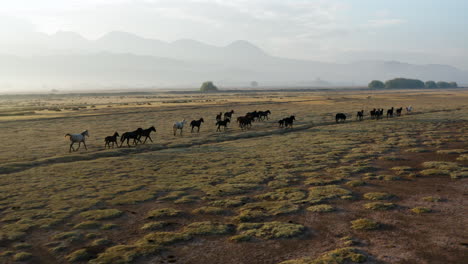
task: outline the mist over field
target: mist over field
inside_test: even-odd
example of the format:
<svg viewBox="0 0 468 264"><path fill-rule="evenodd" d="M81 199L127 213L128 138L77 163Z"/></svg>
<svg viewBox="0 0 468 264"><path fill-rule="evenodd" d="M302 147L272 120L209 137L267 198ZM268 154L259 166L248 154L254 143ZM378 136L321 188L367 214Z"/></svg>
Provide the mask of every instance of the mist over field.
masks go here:
<svg viewBox="0 0 468 264"><path fill-rule="evenodd" d="M198 88L203 81L212 80L221 88L249 88L254 80L259 84L256 88L277 87L325 87L366 86L372 79L385 80L400 77L439 81L454 81L462 85L468 83L467 39L463 33L466 25L461 1L414 1L409 4L402 0L386 3L343 1L226 1L204 0L171 1L163 0L75 1L69 5L57 0L48 0L40 3L22 0L6 4L0 15L0 92L97 89L174 88ZM426 8L424 16L410 11L420 9L423 4Z"/></svg>

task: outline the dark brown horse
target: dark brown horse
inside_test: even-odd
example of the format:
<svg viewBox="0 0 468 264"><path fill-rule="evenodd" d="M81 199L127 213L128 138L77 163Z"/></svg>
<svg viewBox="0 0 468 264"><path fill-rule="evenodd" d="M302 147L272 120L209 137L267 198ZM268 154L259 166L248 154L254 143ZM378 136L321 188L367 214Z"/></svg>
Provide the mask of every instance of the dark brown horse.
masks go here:
<svg viewBox="0 0 468 264"><path fill-rule="evenodd" d="M200 120L195 120L191 121L190 125L191 127L191 133L193 133L194 126L195 127L197 127L198 128L197 133L200 131L200 127L202 122L203 124L204 120L203 118L198 119Z"/></svg>
<svg viewBox="0 0 468 264"><path fill-rule="evenodd" d="M142 143L140 139L139 139L143 130L142 128L138 128L138 129L134 131L128 132L123 133L121 137L121 143L120 147L122 147L123 143L126 139L127 143L127 144L130 148L129 140L130 142L130 139L133 139L133 144L137 146L138 142Z"/></svg>
<svg viewBox="0 0 468 264"><path fill-rule="evenodd" d="M215 131L221 131L220 127L223 126L225 131L229 122L230 124L230 119L226 119L221 121L217 121L216 126L217 124L217 130Z"/></svg>
<svg viewBox="0 0 468 264"><path fill-rule="evenodd" d="M156 132L156 130L154 126L151 127L147 129L145 129L141 131L139 136L138 139L141 143L141 137L145 137L145 139L143 143L144 145L146 142L148 138L151 142L153 142L151 136L150 137L151 132Z"/></svg>
<svg viewBox="0 0 468 264"><path fill-rule="evenodd" d="M226 112L224 114L224 119L228 119L227 118L231 119L232 117L233 112L234 114L234 110L230 110L232 111Z"/></svg>

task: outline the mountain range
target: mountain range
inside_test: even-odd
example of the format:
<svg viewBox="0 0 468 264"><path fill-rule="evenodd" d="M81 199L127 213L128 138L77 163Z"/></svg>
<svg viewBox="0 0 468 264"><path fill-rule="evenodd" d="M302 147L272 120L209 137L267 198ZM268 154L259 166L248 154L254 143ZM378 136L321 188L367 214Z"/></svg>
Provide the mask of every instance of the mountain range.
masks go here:
<svg viewBox="0 0 468 264"><path fill-rule="evenodd" d="M247 41L239 40L225 46L215 46L188 39L182 39L171 43L153 39L143 38L130 33L115 31L95 40L89 40L73 32L61 32L51 35L37 33L33 36L28 36L19 44L0 43L0 78L0 89L7 90L15 87L34 88L94 88L105 87L109 88L128 87L197 87L204 81L210 80L222 87L248 87L251 81L256 81L262 86L302 86L306 87L366 85L372 79L386 80L397 77L417 78L422 80L449 81L468 83L468 72L446 65L418 65L394 61L361 61L344 64L282 58L269 55L260 48Z"/></svg>

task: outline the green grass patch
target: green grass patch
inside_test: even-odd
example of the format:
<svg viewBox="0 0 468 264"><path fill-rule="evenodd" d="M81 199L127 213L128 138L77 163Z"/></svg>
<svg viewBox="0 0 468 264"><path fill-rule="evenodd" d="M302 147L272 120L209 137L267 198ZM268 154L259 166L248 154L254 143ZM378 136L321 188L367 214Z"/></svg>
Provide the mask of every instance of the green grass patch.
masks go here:
<svg viewBox="0 0 468 264"><path fill-rule="evenodd" d="M352 192L337 185L327 185L325 186L321 186L311 187L309 190L309 197L308 199L312 202L319 202L325 199L330 199L352 194Z"/></svg>
<svg viewBox="0 0 468 264"><path fill-rule="evenodd" d="M268 200L281 201L286 200L295 201L303 199L306 197L306 193L298 188L294 188L290 187L291 188L283 188L274 190L274 191L258 195L255 198L263 200Z"/></svg>
<svg viewBox="0 0 468 264"><path fill-rule="evenodd" d="M372 210L390 210L395 208L397 206L393 203L389 203L375 202L370 202L372 203L368 203L364 204L364 208Z"/></svg>
<svg viewBox="0 0 468 264"><path fill-rule="evenodd" d="M314 205L307 208L307 211L322 213L323 212L331 212L336 210L336 208L330 205L325 204L321 204L319 205Z"/></svg>
<svg viewBox="0 0 468 264"><path fill-rule="evenodd" d="M368 200L387 200L393 198L394 196L385 192L369 192L364 194L363 197Z"/></svg>
<svg viewBox="0 0 468 264"><path fill-rule="evenodd" d="M73 229L97 229L101 227L101 223L96 221L84 221L74 226Z"/></svg>
<svg viewBox="0 0 468 264"><path fill-rule="evenodd" d="M192 235L219 235L226 234L232 231L232 226L223 224L215 223L209 221L206 221L202 222L198 222L192 223L188 225L184 228L184 233Z"/></svg>
<svg viewBox="0 0 468 264"><path fill-rule="evenodd" d="M224 208L209 206L205 206L196 209L192 211L192 213L197 214L203 214L220 215L226 213L226 211Z"/></svg>
<svg viewBox="0 0 468 264"><path fill-rule="evenodd" d="M121 216L123 213L122 211L115 209L104 209L100 210L92 210L80 213L80 217L81 216L89 220L104 220L116 218Z"/></svg>
<svg viewBox="0 0 468 264"><path fill-rule="evenodd" d="M250 199L246 196L237 196L239 197L234 197L231 199L223 199L210 202L209 205L217 207L237 207L243 205L245 205Z"/></svg>
<svg viewBox="0 0 468 264"><path fill-rule="evenodd" d="M351 187L355 187L362 186L366 184L366 182L361 180L352 180L347 182L346 181L346 185Z"/></svg>
<svg viewBox="0 0 468 264"><path fill-rule="evenodd" d="M25 261L29 260L34 256L30 253L26 252L18 252L20 253L16 253L13 257L13 260L16 261Z"/></svg>
<svg viewBox="0 0 468 264"><path fill-rule="evenodd" d="M367 256L359 251L358 249L351 247L342 248L329 251L323 254L319 257L315 259L309 258L304 258L285 261L279 264L335 264L358 263L362 263L367 260Z"/></svg>
<svg viewBox="0 0 468 264"><path fill-rule="evenodd" d="M428 202L441 202L442 200L442 198L437 196L425 196L427 197L423 197L422 200Z"/></svg>
<svg viewBox="0 0 468 264"><path fill-rule="evenodd" d="M88 253L86 249L79 249L66 256L66 259L71 262L75 262L88 260L90 258L90 254Z"/></svg>
<svg viewBox="0 0 468 264"><path fill-rule="evenodd" d="M255 237L266 240L270 239L289 238L297 236L301 234L305 231L305 227L299 224L287 223L275 221L274 222L256 223L244 224L239 226L238 230L241 232L240 235L251 237Z"/></svg>
<svg viewBox="0 0 468 264"><path fill-rule="evenodd" d="M353 221L351 221L351 225L352 229L359 230L374 230L379 228L380 224L373 220L365 218L361 218Z"/></svg>
<svg viewBox="0 0 468 264"><path fill-rule="evenodd" d="M145 224L140 228L143 230L157 230L165 227L169 225L169 223L168 222L160 221L154 221Z"/></svg>
<svg viewBox="0 0 468 264"><path fill-rule="evenodd" d="M416 208L412 208L411 211L414 213L419 214L430 213L432 210L430 208L422 207L414 207Z"/></svg>
<svg viewBox="0 0 468 264"><path fill-rule="evenodd" d="M262 217L274 216L279 215L297 212L300 209L298 205L285 201L267 201L263 202L251 203L246 205L241 208L238 217L239 221L247 221Z"/></svg>
<svg viewBox="0 0 468 264"><path fill-rule="evenodd" d="M148 212L147 217L149 219L165 217L175 217L179 216L183 214L183 212L179 210L171 208L161 208L163 209L158 209L152 210Z"/></svg>

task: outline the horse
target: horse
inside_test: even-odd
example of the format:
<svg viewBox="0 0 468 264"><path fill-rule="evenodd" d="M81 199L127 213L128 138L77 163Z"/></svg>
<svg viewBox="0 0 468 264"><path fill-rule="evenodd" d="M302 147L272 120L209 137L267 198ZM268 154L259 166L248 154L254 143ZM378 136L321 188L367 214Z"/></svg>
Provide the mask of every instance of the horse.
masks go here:
<svg viewBox="0 0 468 264"><path fill-rule="evenodd" d="M377 117L378 113L377 114L378 109L377 111L374 107L374 109L370 111L370 113L371 119L375 119Z"/></svg>
<svg viewBox="0 0 468 264"><path fill-rule="evenodd" d="M112 143L112 148L114 148L114 144L118 146L117 137L121 136L117 133L119 132L115 132L113 136L107 136L105 139L105 148L109 147L110 149L110 143Z"/></svg>
<svg viewBox="0 0 468 264"><path fill-rule="evenodd" d="M407 108L406 106L406 110L409 115L413 110L413 107L412 106L408 106Z"/></svg>
<svg viewBox="0 0 468 264"><path fill-rule="evenodd" d="M384 109L377 109L376 112L375 116L377 120L381 118L383 115L383 113Z"/></svg>
<svg viewBox="0 0 468 264"><path fill-rule="evenodd" d="M222 119L222 112L220 112L220 113L216 115L216 121L221 121Z"/></svg>
<svg viewBox="0 0 468 264"><path fill-rule="evenodd" d="M283 119L279 120L278 123L280 128L284 127L285 120Z"/></svg>
<svg viewBox="0 0 468 264"><path fill-rule="evenodd" d="M218 121L217 121L216 125L218 126L216 131L219 132L217 131L221 131L220 127L223 126L225 131L227 127L228 122L229 123L230 123L230 119L227 118L227 119L220 121L222 120Z"/></svg>
<svg viewBox="0 0 468 264"><path fill-rule="evenodd" d="M129 139L133 139L133 144L137 146L138 142L142 143L140 139L143 129L142 128L138 128L138 129L134 131L128 132L123 133L121 137L121 144L120 146L121 148L125 140L127 141L127 145L130 147L129 141L131 140Z"/></svg>
<svg viewBox="0 0 468 264"><path fill-rule="evenodd" d="M246 115L246 117L249 117L253 123L256 119L258 120L260 116L259 117L259 112L255 111L253 112L248 112Z"/></svg>
<svg viewBox="0 0 468 264"><path fill-rule="evenodd" d="M360 121L362 121L364 117L364 110L360 110L362 111L358 111L357 114L357 119Z"/></svg>
<svg viewBox="0 0 468 264"><path fill-rule="evenodd" d="M191 121L190 125L191 127L191 133L193 133L193 131L194 127L198 127L197 133L199 132L201 124L202 122L203 124L204 120L203 118L198 119L200 120L195 120Z"/></svg>
<svg viewBox="0 0 468 264"><path fill-rule="evenodd" d="M387 110L387 120L389 117L393 117L394 107L392 107L392 108Z"/></svg>
<svg viewBox="0 0 468 264"><path fill-rule="evenodd" d="M401 107L397 109L396 110L396 114L397 116L401 116L402 110L404 108Z"/></svg>
<svg viewBox="0 0 468 264"><path fill-rule="evenodd" d="M294 120L296 120L294 115L290 115L292 116L282 119L284 120L284 124L285 128L289 128L287 127L293 128L293 124Z"/></svg>
<svg viewBox="0 0 468 264"><path fill-rule="evenodd" d="M65 137L69 137L71 142L69 150L70 154L73 148L73 151L78 151L81 145L81 143L83 143L86 150L87 150L87 147L85 142L86 136L90 137L89 136L88 130L86 130L79 134L66 134ZM79 145L77 149L75 150L73 146L73 144L78 142L79 144Z"/></svg>
<svg viewBox="0 0 468 264"><path fill-rule="evenodd" d="M153 126L150 127L150 128L142 130L138 138L139 142L141 138L141 137L145 137L145 139L143 143L141 144L145 144L148 138L151 142L153 142L151 136L150 137L151 132L156 132L156 128Z"/></svg>
<svg viewBox="0 0 468 264"><path fill-rule="evenodd" d="M335 117L336 123L339 123L340 121L345 122L347 117L346 116L344 113L337 113Z"/></svg>
<svg viewBox="0 0 468 264"><path fill-rule="evenodd" d="M269 117L267 117L271 114L270 110L265 110L267 111L260 111L258 112L259 118L258 116L259 120L269 120Z"/></svg>
<svg viewBox="0 0 468 264"><path fill-rule="evenodd" d="M228 118L231 119L232 117L233 112L234 114L234 110L230 110L232 111L226 112L224 114L224 119Z"/></svg>
<svg viewBox="0 0 468 264"><path fill-rule="evenodd" d="M182 137L183 128L187 121L185 119L182 121L176 122L173 124L173 128L174 136L176 135L177 130L181 129L180 130L180 134Z"/></svg>
<svg viewBox="0 0 468 264"><path fill-rule="evenodd" d="M251 127L252 119L252 117L248 115L246 116L242 116L237 118L237 122L239 123L239 126L243 131L245 127L246 128Z"/></svg>

